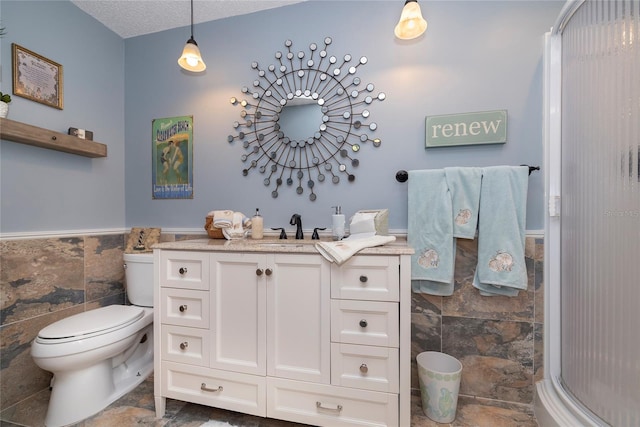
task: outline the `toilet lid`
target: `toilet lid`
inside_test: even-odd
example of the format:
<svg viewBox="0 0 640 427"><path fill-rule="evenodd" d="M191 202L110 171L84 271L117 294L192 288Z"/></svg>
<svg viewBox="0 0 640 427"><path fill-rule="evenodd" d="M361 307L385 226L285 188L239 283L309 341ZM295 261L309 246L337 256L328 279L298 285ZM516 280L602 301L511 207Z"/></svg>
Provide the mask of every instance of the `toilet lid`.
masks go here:
<svg viewBox="0 0 640 427"><path fill-rule="evenodd" d="M111 329L116 329L127 325L136 321L142 317L144 313L143 309L136 306L112 305L80 313L60 320L42 329L38 335L40 338L51 339L58 339L81 336L82 335L94 334Z"/></svg>

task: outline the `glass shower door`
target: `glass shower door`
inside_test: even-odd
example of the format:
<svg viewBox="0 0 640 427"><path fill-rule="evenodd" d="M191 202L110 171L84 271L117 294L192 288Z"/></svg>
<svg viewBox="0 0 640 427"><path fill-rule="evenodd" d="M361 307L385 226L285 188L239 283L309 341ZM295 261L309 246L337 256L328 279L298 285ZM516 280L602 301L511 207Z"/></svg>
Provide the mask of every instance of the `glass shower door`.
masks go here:
<svg viewBox="0 0 640 427"><path fill-rule="evenodd" d="M640 99L640 0L609 1L587 1L578 8L562 32L561 185L561 380L565 388L583 405L608 424L621 427L640 425Z"/></svg>

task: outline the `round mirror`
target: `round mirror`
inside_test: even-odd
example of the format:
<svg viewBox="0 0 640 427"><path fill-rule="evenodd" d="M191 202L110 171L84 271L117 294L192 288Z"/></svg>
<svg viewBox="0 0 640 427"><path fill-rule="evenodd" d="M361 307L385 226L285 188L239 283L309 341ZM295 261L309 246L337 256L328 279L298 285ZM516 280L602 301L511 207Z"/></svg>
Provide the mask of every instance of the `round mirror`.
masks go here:
<svg viewBox="0 0 640 427"><path fill-rule="evenodd" d="M367 122L371 112L363 106L385 99L385 94L362 96L363 92L373 92L374 86L371 82L362 87L360 77L345 78L348 75L355 75L359 67L347 64L353 60L350 54L343 55L341 64L338 56L328 55L327 51L332 42L331 37L325 37L323 49L315 43L309 44L308 52L300 51L295 55L292 40L285 41L286 53L276 52L277 65L269 65L266 73L255 60L250 64L257 74L258 78L252 82L253 92L245 86L240 90L255 100L250 103L231 96L229 104L242 107L241 116L245 121L232 123L238 135L229 135L228 142L241 141L246 152L240 157L244 165L241 173L246 177L253 168L264 176L262 180L264 187L276 186L270 193L276 199L283 184L294 189L297 194L309 193L309 200L316 201L317 183L323 183L327 177L335 184L340 183L342 177L348 182L355 182L355 176L349 169L359 166L359 159L351 157L361 152L361 144L372 140L374 148L380 146L380 138L371 140L368 135L359 133L364 130L373 131L377 129L377 124ZM359 59L359 66L365 65L368 61L364 56Z"/></svg>

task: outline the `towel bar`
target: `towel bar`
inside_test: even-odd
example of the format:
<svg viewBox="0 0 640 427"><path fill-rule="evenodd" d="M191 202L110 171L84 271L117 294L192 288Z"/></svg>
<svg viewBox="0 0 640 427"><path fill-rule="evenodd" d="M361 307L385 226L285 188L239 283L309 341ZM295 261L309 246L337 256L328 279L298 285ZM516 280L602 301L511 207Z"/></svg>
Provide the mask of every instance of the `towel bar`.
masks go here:
<svg viewBox="0 0 640 427"><path fill-rule="evenodd" d="M398 172L397 170L395 177L398 182L403 183L407 181L408 179L408 172L405 170L399 170ZM529 170L529 175L534 171L539 171L541 167L537 166L521 165L522 166L528 166Z"/></svg>

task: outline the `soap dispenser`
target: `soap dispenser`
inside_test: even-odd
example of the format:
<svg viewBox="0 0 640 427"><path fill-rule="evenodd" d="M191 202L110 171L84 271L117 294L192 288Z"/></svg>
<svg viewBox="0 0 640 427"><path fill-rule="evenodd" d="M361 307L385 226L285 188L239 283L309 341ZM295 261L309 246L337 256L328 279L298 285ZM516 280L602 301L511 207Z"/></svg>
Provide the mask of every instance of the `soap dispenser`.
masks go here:
<svg viewBox="0 0 640 427"><path fill-rule="evenodd" d="M344 237L345 233L345 217L342 213L341 206L334 206L331 208L335 208L335 212L332 216L332 236L333 240L340 240Z"/></svg>
<svg viewBox="0 0 640 427"><path fill-rule="evenodd" d="M251 229L251 239L263 239L263 218L260 214L258 208L256 208L256 212L251 221L252 222Z"/></svg>

